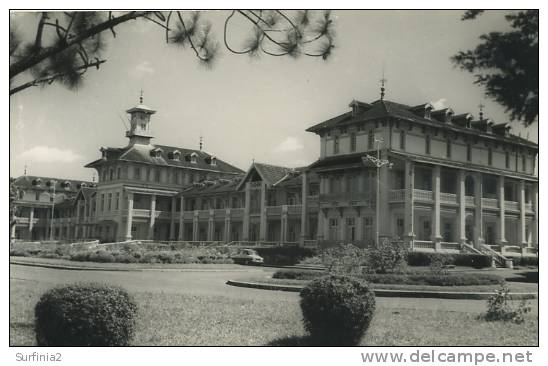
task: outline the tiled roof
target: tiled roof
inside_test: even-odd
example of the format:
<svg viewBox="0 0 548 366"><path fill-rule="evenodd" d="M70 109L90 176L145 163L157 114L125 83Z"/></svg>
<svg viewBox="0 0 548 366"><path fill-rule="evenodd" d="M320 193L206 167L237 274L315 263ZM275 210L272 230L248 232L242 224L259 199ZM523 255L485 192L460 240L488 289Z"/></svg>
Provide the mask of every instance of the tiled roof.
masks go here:
<svg viewBox="0 0 548 366"><path fill-rule="evenodd" d="M203 151L163 145L140 145L136 144L125 148L102 148L106 156L106 161L129 161L164 166L182 167L212 171L230 174L242 174L242 170L226 162L215 157L216 164L211 166L211 160L214 156ZM86 165L86 167L94 167L104 162L104 159L99 159ZM196 154L196 163L191 163L191 154ZM174 159L173 156L177 150L180 154L179 160ZM159 154L155 155L151 154L152 150L157 150Z"/></svg>
<svg viewBox="0 0 548 366"><path fill-rule="evenodd" d="M362 157L366 154L362 153L355 153L351 154L347 154L343 155L331 156L318 160L310 165L307 169L318 170L329 169L335 167L336 169L340 169L358 167L364 167L362 160Z"/></svg>
<svg viewBox="0 0 548 366"><path fill-rule="evenodd" d="M538 144L514 135L506 136L499 134L486 132L480 128L484 126L480 123L473 123L474 128L470 129L465 127L462 122L467 114L460 114L454 116L455 123L447 123L439 121L435 119L427 119L412 111L418 111L426 107L428 103L417 106L411 106L384 100L378 100L370 104L354 101L361 104L354 116L351 112L347 112L310 127L306 131L318 133L324 130L350 125L356 123L388 117L392 117L400 119L415 122L424 125L456 131L468 134L479 135L485 137L498 139L521 144L534 148L538 148ZM434 115L444 110L433 111ZM371 107L367 108L368 104Z"/></svg>
<svg viewBox="0 0 548 366"><path fill-rule="evenodd" d="M190 194L207 194L224 193L228 192L235 191L243 176L239 176L231 179L217 179L210 181L204 181L187 185L183 189L183 195Z"/></svg>
<svg viewBox="0 0 548 366"><path fill-rule="evenodd" d="M266 164L260 163L254 163L254 167L262 178L267 184L271 186L279 182L289 174L296 173L295 169L285 167Z"/></svg>
<svg viewBox="0 0 548 366"><path fill-rule="evenodd" d="M51 182L55 182L55 190L58 192L63 192L76 193L82 187L82 183L91 187L93 184L92 182L69 179L35 176L24 175L15 179L13 184L18 187L22 189L48 190L52 190ZM66 183L70 183L69 184L65 186Z"/></svg>

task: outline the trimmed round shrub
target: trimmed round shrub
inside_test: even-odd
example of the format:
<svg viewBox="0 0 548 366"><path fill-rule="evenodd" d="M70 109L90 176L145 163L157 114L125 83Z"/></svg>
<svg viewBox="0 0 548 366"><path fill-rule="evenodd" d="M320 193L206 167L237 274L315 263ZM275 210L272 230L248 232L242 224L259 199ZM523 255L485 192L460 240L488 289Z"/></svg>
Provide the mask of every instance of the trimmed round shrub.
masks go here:
<svg viewBox="0 0 548 366"><path fill-rule="evenodd" d="M304 328L309 332L313 340L320 345L343 346L350 346L358 344L368 328L374 314L375 306L375 295L365 281L346 276L329 275L313 281L300 292L301 297L300 304L303 315Z"/></svg>
<svg viewBox="0 0 548 366"><path fill-rule="evenodd" d="M77 284L51 289L42 295L35 308L35 332L38 346L128 346L135 330L137 306L132 297L122 288L92 283L88 284Z"/></svg>

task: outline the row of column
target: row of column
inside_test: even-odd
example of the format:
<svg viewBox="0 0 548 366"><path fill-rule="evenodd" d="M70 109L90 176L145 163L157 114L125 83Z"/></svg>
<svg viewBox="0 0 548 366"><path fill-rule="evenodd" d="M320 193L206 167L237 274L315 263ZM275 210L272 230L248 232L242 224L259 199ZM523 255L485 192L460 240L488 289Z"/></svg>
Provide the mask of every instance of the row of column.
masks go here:
<svg viewBox="0 0 548 366"><path fill-rule="evenodd" d="M405 214L404 221L407 242L415 238L414 223L414 163L408 159L405 163L405 186L406 190L404 208ZM481 173L474 173L474 245L479 248L484 243L483 234L483 181ZM440 197L441 170L440 166L434 166L432 177L432 192L433 198L432 221L432 240L438 248L442 239L440 229L440 206L441 202ZM466 201L465 182L467 173L463 170L459 170L457 187L458 207L457 221L458 239L459 243L466 243ZM505 229L505 194L504 190L505 176L499 176L497 184L498 206L497 244L506 246ZM519 231L518 235L519 245L527 246L526 227L525 190L525 180L519 180ZM533 234L533 243L538 246L538 188L534 184L533 195L534 228L532 228Z"/></svg>

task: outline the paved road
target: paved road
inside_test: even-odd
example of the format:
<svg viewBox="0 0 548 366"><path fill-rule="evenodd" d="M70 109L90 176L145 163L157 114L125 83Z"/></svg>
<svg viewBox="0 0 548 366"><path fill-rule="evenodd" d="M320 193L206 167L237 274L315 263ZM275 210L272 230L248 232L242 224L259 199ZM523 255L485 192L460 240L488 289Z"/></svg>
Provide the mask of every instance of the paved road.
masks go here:
<svg viewBox="0 0 548 366"><path fill-rule="evenodd" d="M225 284L228 279L238 280L253 277L269 276L276 269L270 268L245 267L246 271L191 271L161 270L138 272L65 270L16 265L10 264L10 281L31 281L41 288L47 288L66 283L89 281L104 282L121 286L132 292L149 292L180 293L198 295L218 295L253 300L281 300L298 302L299 295L295 293L244 288L229 286ZM392 298L377 298L377 306L388 308L434 309L462 312L471 312L478 313L485 310L486 304L485 300L454 300L432 299ZM537 301L532 301L533 311L538 314Z"/></svg>

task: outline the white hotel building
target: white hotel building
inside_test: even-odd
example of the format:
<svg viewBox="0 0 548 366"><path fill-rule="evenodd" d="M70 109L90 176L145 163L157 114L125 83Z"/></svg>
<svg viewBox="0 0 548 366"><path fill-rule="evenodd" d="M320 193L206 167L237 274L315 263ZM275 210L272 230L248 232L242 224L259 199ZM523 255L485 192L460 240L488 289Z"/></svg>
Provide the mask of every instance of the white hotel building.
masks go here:
<svg viewBox="0 0 548 366"><path fill-rule="evenodd" d="M131 116L128 145L120 148L101 148L101 158L86 166L98 170L99 182L80 185L72 200L64 203L62 225L68 227L56 239L78 239L97 238L108 242L140 239L215 242L273 242L306 245L326 245L342 242L365 246L374 244L377 236L407 242L413 250L451 252L494 251L503 255L536 255L538 247L538 173L535 169L539 145L511 134L507 123L496 124L482 116L475 120L470 114L456 114L449 108L435 111L429 103L411 107L381 99L371 103L351 102L349 111L308 128L320 137L320 158L309 166L295 169L255 163L245 172L203 151L152 144L151 116L156 112L142 103L127 111ZM22 217L11 236L21 239L41 239L32 233L28 220ZM378 169L365 157L378 156L389 164ZM48 190L40 178L23 190ZM61 224L54 215L53 228ZM43 237L50 234L45 223ZM43 214L46 222L51 215ZM27 200L21 206L33 204ZM22 176L16 180L29 181Z"/></svg>

